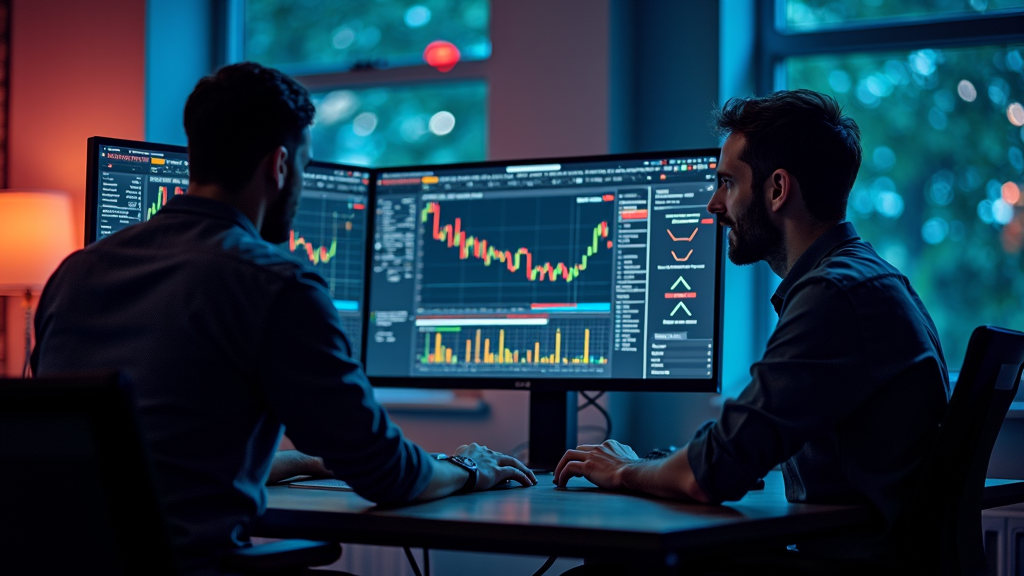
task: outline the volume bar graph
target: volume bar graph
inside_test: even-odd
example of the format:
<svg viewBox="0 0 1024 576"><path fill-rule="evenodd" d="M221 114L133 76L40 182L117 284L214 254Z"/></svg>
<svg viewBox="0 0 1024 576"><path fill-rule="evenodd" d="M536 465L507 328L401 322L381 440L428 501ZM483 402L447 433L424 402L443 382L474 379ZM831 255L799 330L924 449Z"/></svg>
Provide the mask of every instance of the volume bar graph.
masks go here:
<svg viewBox="0 0 1024 576"><path fill-rule="evenodd" d="M582 371L599 372L607 367L609 361L607 353L607 329L601 321L592 328L583 326L578 323L565 322L563 326L510 327L490 326L453 326L422 328L416 356L419 372L512 372L563 371L571 373Z"/></svg>
<svg viewBox="0 0 1024 576"><path fill-rule="evenodd" d="M535 266L533 251L522 246L514 251L497 248L486 239L467 234L462 225L462 218L454 218L454 224L441 224L441 205L436 202L428 202L421 212L421 223L425 224L432 219L432 240L447 244L448 248L458 249L459 260L467 260L471 257L482 261L484 266L489 266L495 261L503 263L509 272L516 273L523 269L528 281L552 281L561 280L571 282L587 269L588 259L596 255L603 245L608 249L612 248L612 241L607 239L609 234L608 221L602 221L593 228L592 240L585 253L580 256L578 262L573 264L545 262Z"/></svg>

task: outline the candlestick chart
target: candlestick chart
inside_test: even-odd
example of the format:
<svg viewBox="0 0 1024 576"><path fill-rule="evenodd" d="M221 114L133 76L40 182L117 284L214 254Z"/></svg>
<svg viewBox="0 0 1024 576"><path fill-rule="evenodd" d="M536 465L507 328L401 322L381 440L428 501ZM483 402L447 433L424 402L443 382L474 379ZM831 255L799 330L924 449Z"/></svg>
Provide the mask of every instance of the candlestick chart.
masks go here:
<svg viewBox="0 0 1024 576"><path fill-rule="evenodd" d="M576 303L609 302L611 298L613 237L609 223L614 221L614 197L581 200L574 196L438 201L427 202L420 211L421 265L421 305L426 308L496 308L522 306L540 302Z"/></svg>

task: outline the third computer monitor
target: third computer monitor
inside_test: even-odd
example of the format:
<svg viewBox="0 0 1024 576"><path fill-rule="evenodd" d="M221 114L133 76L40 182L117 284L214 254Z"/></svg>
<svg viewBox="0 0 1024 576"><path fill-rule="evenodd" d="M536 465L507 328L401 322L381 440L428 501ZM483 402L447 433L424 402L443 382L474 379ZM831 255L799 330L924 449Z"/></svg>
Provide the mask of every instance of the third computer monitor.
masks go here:
<svg viewBox="0 0 1024 576"><path fill-rule="evenodd" d="M716 188L717 149L665 153L503 163L493 162L377 171L368 304L366 370L376 385L431 387L621 390L714 391L719 390L724 235L706 206Z"/></svg>

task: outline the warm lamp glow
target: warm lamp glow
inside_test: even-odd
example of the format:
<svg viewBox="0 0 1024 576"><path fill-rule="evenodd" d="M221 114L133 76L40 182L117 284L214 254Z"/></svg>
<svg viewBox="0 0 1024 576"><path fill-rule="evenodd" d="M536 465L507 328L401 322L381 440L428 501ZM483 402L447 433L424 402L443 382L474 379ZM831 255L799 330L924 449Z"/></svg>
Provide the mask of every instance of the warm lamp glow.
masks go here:
<svg viewBox="0 0 1024 576"><path fill-rule="evenodd" d="M64 258L78 247L73 239L74 223L70 196L63 192L48 190L0 190L0 293L23 293L27 290L37 291L43 287L50 276Z"/></svg>

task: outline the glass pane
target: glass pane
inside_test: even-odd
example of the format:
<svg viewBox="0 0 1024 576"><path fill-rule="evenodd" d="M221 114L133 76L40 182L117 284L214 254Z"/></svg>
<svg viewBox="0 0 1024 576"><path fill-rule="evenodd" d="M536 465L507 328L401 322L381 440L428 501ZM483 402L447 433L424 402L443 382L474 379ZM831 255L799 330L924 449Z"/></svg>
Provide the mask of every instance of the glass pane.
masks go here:
<svg viewBox="0 0 1024 576"><path fill-rule="evenodd" d="M487 0L245 0L245 58L267 65L284 68L293 73L346 69L362 66L388 67L424 64L424 51L431 42L441 40L455 44L463 61L488 59L491 53L489 28L491 3Z"/></svg>
<svg viewBox="0 0 1024 576"><path fill-rule="evenodd" d="M480 81L437 84L425 84L353 89L342 89L312 94L318 112L312 131L313 157L320 160L349 163L373 167L443 163L483 160L486 156L487 83Z"/></svg>
<svg viewBox="0 0 1024 576"><path fill-rule="evenodd" d="M786 29L802 32L848 24L863 24L884 20L919 20L938 17L952 17L1024 9L1024 0L778 0L784 2Z"/></svg>
<svg viewBox="0 0 1024 576"><path fill-rule="evenodd" d="M864 160L848 206L848 217L877 251L910 278L936 323L949 366L954 370L961 365L971 331L978 325L992 324L1024 330L1024 207L1021 191L1024 186L1024 62L1024 45L977 48L790 58L786 62L788 88L809 88L834 95L861 127Z"/></svg>

